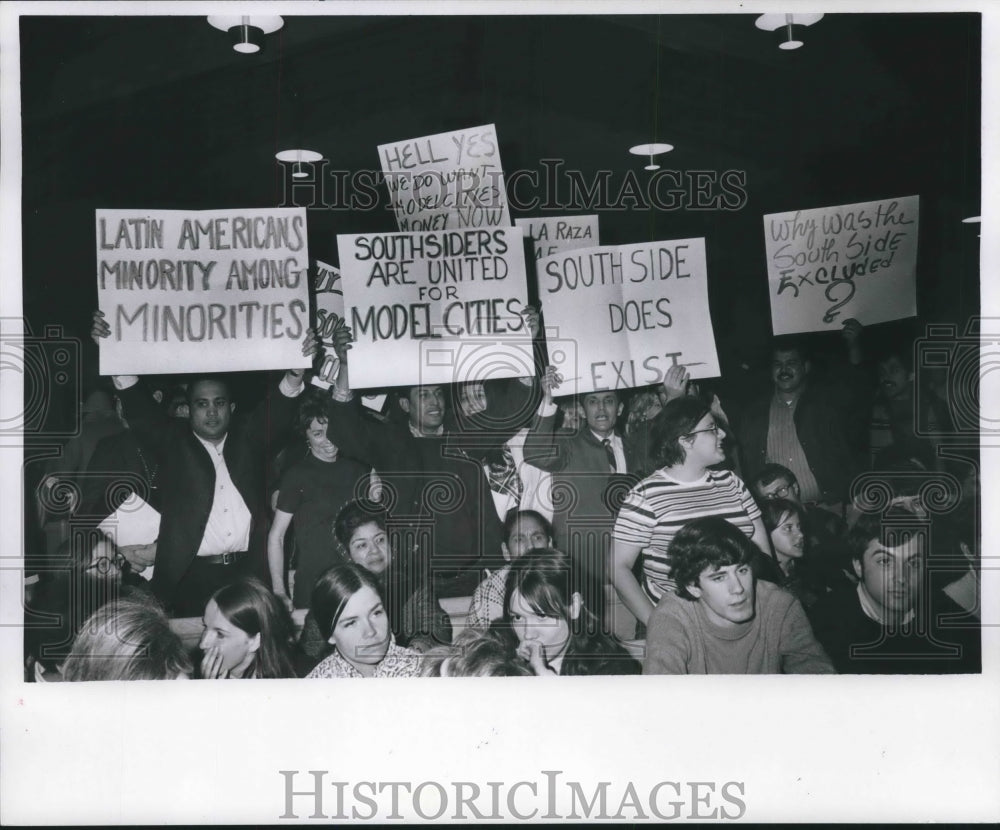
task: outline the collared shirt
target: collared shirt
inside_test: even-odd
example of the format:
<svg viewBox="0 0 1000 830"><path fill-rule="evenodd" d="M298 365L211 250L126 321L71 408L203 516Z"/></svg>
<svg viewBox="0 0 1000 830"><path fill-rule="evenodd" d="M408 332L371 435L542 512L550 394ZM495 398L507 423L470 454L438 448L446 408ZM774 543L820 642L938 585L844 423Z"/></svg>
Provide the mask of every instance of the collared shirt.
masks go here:
<svg viewBox="0 0 1000 830"><path fill-rule="evenodd" d="M444 435L444 427L442 423L437 429L430 433L424 432L420 430L408 421L408 426L411 434L415 437L419 438L432 436L436 437L440 437Z"/></svg>
<svg viewBox="0 0 1000 830"><path fill-rule="evenodd" d="M413 650L398 646L393 640L389 646L386 656L375 668L374 677L412 677L418 674L420 663L420 654ZM324 678L361 678L365 677L348 661L341 656L339 652L335 652L318 664L306 677L307 679Z"/></svg>
<svg viewBox="0 0 1000 830"><path fill-rule="evenodd" d="M857 586L857 592L861 608L864 614L870 619L882 625L887 625L889 621L884 616L880 611L878 606L865 587L864 584L859 582ZM898 624L906 624L913 620L915 616L915 609L911 608L898 622Z"/></svg>
<svg viewBox="0 0 1000 830"><path fill-rule="evenodd" d="M794 416L799 400L799 395L787 402L780 399L776 393L771 402L767 437L766 456L768 462L781 464L791 470L796 477L800 488L800 497L803 502L816 502L821 500L822 494L818 483L810 468L795 427Z"/></svg>
<svg viewBox="0 0 1000 830"><path fill-rule="evenodd" d="M595 440L602 444L606 439L614 454L617 473L626 472L627 467L622 439L618 435L614 433L606 438L602 437L592 430L591 433L594 436Z"/></svg>
<svg viewBox="0 0 1000 830"><path fill-rule="evenodd" d="M204 556L248 550L252 517L250 511L231 478L223 453L227 435L216 446L196 435L197 440L207 449L215 468L215 487L211 511L197 555Z"/></svg>

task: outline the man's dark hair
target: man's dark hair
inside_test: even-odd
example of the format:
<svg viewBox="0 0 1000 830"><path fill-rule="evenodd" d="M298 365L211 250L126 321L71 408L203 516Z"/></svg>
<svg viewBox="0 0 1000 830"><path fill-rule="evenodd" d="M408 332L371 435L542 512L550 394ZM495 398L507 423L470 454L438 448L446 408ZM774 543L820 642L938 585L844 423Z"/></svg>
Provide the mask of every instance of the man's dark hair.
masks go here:
<svg viewBox="0 0 1000 830"><path fill-rule="evenodd" d="M908 537L906 530L907 520L914 521L915 513L904 505L892 506L887 512L863 513L848 531L845 542L846 553L851 561L862 563L865 551L874 539L889 547L896 547L905 543ZM901 531L896 538L892 538L894 529Z"/></svg>
<svg viewBox="0 0 1000 830"><path fill-rule="evenodd" d="M686 455L679 443L680 438L691 433L703 417L711 411L702 401L694 397L686 396L668 402L653 420L650 434L653 460L656 467L669 467L683 462Z"/></svg>
<svg viewBox="0 0 1000 830"><path fill-rule="evenodd" d="M755 492L762 487L769 485L781 478L786 479L789 486L797 484L797 479L794 473L786 467L782 465L774 463L768 463L750 480L750 491Z"/></svg>
<svg viewBox="0 0 1000 830"><path fill-rule="evenodd" d="M696 599L688 590L689 586L696 585L702 572L709 568L719 568L732 565L751 565L755 556L756 546L737 527L721 517L714 516L695 519L685 524L670 543L668 551L672 578L675 582L677 595L692 602Z"/></svg>
<svg viewBox="0 0 1000 830"><path fill-rule="evenodd" d="M227 377L223 375L211 375L208 374L192 376L189 381L186 392L186 399L189 406L193 405L193 400L192 396L197 385L209 382L216 383L222 385L226 392L226 396L230 403L234 402L232 385Z"/></svg>
<svg viewBox="0 0 1000 830"><path fill-rule="evenodd" d="M770 359L773 359L775 354L779 352L796 352L803 362L810 362L811 358L810 353L803 338L795 335L780 335L772 338L770 353Z"/></svg>

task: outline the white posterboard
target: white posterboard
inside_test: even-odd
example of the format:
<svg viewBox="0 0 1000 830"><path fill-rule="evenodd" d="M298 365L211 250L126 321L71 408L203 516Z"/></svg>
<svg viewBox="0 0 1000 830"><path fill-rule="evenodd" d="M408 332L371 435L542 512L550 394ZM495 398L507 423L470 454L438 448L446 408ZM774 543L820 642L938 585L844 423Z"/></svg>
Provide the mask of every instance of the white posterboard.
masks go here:
<svg viewBox="0 0 1000 830"><path fill-rule="evenodd" d="M381 165L400 231L409 232L460 229L468 227L504 227L511 226L495 125L491 124L382 145L378 147Z"/></svg>
<svg viewBox="0 0 1000 830"><path fill-rule="evenodd" d="M353 331L354 340L349 359L351 388L447 383L534 375L531 335L521 314L528 302L521 229L503 228L421 233L339 235L337 239L345 303L345 318Z"/></svg>
<svg viewBox="0 0 1000 830"><path fill-rule="evenodd" d="M539 295L546 323L546 336L550 362L563 374L562 395L660 384L669 368L679 363L689 367L691 378L718 377L719 368L708 302L704 238L696 238L574 250L542 259L538 264Z"/></svg>
<svg viewBox="0 0 1000 830"><path fill-rule="evenodd" d="M313 276L313 288L316 304L316 315L315 330L325 348L323 362L316 373L310 380L311 384L326 389L331 387L339 372L340 362L333 349L333 332L337 319L342 319L344 315L344 300L339 269L317 259L315 263L315 272Z"/></svg>
<svg viewBox="0 0 1000 830"><path fill-rule="evenodd" d="M166 368L175 373L280 369L309 367L311 360L301 354L301 343L309 324L307 231L305 208L195 211L97 209L96 224L98 302L112 333L100 343L100 372L104 375L161 373Z"/></svg>
<svg viewBox="0 0 1000 830"><path fill-rule="evenodd" d="M915 284L918 234L919 196L912 196L861 203L764 215L764 231L773 334L782 334L840 329L846 319L855 318L866 325L913 316L917 314Z"/></svg>
<svg viewBox="0 0 1000 830"><path fill-rule="evenodd" d="M533 240L534 256L536 260L568 250L598 246L600 243L598 229L598 215L587 215L537 218L523 218L515 219L515 225L522 228L527 236Z"/></svg>

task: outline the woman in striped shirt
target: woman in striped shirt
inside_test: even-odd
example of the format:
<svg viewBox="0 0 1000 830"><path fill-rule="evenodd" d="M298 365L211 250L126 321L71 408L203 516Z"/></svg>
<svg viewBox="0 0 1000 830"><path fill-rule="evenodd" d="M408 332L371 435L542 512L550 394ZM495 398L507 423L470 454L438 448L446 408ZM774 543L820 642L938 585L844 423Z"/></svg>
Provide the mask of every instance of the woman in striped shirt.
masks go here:
<svg viewBox="0 0 1000 830"><path fill-rule="evenodd" d="M632 488L622 505L614 528L612 554L613 579L618 595L643 625L661 596L676 587L670 577L669 546L677 532L692 519L708 516L720 516L738 527L768 556L772 557L769 539L758 507L742 481L731 471L710 469L724 460L723 441L725 434L708 407L696 397L688 396L669 401L653 422L651 437L654 461L659 469ZM632 573L637 559L641 561L642 585Z"/></svg>

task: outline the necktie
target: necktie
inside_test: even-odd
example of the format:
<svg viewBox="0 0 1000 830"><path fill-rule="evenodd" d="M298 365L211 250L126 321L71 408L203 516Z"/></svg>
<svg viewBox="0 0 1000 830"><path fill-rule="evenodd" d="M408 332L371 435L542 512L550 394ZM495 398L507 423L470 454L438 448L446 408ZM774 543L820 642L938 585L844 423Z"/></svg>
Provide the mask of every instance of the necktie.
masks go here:
<svg viewBox="0 0 1000 830"><path fill-rule="evenodd" d="M611 470L613 472L617 472L617 465L614 451L612 447L610 439L605 438L602 442L604 447L606 456Z"/></svg>

